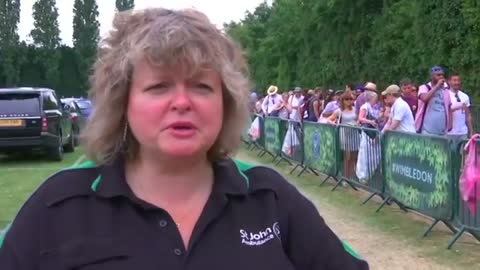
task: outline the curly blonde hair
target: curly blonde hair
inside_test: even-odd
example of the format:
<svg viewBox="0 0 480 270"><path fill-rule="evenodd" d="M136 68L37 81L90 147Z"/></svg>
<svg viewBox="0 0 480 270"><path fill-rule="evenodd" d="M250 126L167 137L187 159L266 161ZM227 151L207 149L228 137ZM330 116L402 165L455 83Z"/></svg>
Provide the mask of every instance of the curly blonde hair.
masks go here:
<svg viewBox="0 0 480 270"><path fill-rule="evenodd" d="M133 159L138 155L139 143L130 132L126 132L128 125L126 115L132 72L137 61L145 60L154 66L169 68L180 67L189 77L205 67L213 68L221 75L223 90L223 124L219 135L208 154L209 160L213 161L231 156L239 146L242 131L247 123L248 109L249 84L247 65L241 49L235 42L215 27L203 13L190 9L176 11L160 8L153 8L137 11L117 12L113 22L113 29L101 43L91 79L91 87L89 95L95 107L93 113L86 126L82 139L87 157L99 164L110 162L120 155Z"/></svg>

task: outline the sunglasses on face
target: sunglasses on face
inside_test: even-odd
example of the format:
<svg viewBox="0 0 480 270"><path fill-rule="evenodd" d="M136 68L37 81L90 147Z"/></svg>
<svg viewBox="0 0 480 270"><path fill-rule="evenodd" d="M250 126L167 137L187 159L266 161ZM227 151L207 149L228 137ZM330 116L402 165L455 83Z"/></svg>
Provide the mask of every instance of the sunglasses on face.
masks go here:
<svg viewBox="0 0 480 270"><path fill-rule="evenodd" d="M343 100L348 101L353 101L353 98L346 98Z"/></svg>

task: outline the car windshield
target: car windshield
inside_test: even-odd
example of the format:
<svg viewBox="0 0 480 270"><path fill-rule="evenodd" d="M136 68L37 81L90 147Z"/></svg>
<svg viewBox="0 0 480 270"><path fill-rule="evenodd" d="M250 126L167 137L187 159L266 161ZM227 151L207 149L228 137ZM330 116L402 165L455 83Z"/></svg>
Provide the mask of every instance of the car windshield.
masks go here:
<svg viewBox="0 0 480 270"><path fill-rule="evenodd" d="M0 114L12 114L16 113L29 114L39 114L40 110L40 105L39 101L38 94L26 94L11 93L7 94L0 94Z"/></svg>

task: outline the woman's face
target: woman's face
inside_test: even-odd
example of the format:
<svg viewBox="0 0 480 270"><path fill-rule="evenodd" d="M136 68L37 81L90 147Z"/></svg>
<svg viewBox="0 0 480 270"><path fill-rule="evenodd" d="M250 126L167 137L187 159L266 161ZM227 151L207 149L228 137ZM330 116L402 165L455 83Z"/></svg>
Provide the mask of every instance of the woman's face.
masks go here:
<svg viewBox="0 0 480 270"><path fill-rule="evenodd" d="M378 101L378 96L372 96L370 99L371 106L372 105L376 105Z"/></svg>
<svg viewBox="0 0 480 270"><path fill-rule="evenodd" d="M128 122L132 132L140 145L140 153L146 152L151 154L162 155L170 158L195 157L206 154L216 140L221 130L223 119L223 106L222 83L219 74L215 71L206 69L196 74L191 78L187 78L176 70L166 70L155 68L144 61L139 63L135 66L132 78L127 113Z"/></svg>
<svg viewBox="0 0 480 270"><path fill-rule="evenodd" d="M348 97L344 97L343 100L344 105L349 108L352 106L353 106L353 100L354 100L353 96L346 96Z"/></svg>

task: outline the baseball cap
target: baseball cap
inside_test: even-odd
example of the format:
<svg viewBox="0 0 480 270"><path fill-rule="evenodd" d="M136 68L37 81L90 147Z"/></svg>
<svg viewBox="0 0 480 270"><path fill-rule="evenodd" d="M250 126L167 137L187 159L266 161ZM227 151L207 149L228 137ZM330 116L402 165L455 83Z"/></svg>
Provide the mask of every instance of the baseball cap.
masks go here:
<svg viewBox="0 0 480 270"><path fill-rule="evenodd" d="M391 85L387 87L382 93L383 96L394 94L400 94L401 91L399 86L397 85Z"/></svg>
<svg viewBox="0 0 480 270"><path fill-rule="evenodd" d="M302 92L302 89L299 87L295 87L293 91L295 93Z"/></svg>
<svg viewBox="0 0 480 270"><path fill-rule="evenodd" d="M444 73L444 69L440 66L433 66L431 69L431 74L438 73Z"/></svg>

